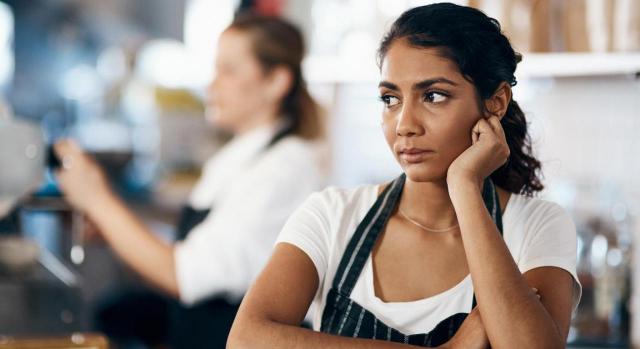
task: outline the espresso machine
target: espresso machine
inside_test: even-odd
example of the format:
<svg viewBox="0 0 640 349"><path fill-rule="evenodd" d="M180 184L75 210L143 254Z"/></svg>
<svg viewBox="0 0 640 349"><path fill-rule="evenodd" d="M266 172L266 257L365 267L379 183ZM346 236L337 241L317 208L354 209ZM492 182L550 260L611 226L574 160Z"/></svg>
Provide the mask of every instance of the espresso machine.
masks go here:
<svg viewBox="0 0 640 349"><path fill-rule="evenodd" d="M34 200L31 194L41 187L50 165L55 165L55 159L51 157L51 150L46 144L43 133L39 126L13 116L6 104L0 102L0 337L31 334L54 335L79 331L86 328L82 313L83 308L79 275L74 271L72 258L64 258L73 254L79 264L82 256L81 229L74 224L75 214L61 197L54 197L43 200ZM32 236L24 235L20 217L27 212L37 212L42 216L62 216L71 217L71 234L64 232L57 236L68 236L71 244L60 253L53 252ZM43 225L37 227L41 236L51 235Z"/></svg>

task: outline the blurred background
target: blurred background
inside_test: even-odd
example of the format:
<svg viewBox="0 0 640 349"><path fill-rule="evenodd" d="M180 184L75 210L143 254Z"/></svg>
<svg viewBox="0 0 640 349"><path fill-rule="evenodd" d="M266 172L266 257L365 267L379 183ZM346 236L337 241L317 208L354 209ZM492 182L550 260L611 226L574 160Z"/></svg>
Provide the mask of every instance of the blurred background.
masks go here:
<svg viewBox="0 0 640 349"><path fill-rule="evenodd" d="M327 111L331 152L331 184L345 186L389 180L400 171L381 136L375 51L384 31L403 10L432 1L386 0L0 0L0 90L3 111L12 109L16 118L39 124L49 144L62 137L74 137L105 166L115 187L158 234L171 241L175 220L205 160L227 139L208 125L203 116L205 88L211 77L217 37L239 10L250 8L266 14L282 15L300 26L308 42L308 55L303 69L313 93ZM640 251L633 248L640 233L640 78L640 0L471 0L453 2L479 7L502 24L515 49L525 56L516 73L518 82L513 95L528 116L536 153L542 161L546 187L542 197L559 203L571 212L579 232L578 271L584 292L570 332L570 344L575 347L627 347L640 344ZM4 266L0 278L0 335L61 335L92 330L92 312L98 300L124 286L141 282L115 258L98 237L85 234L81 217L62 201L49 173L43 185L0 222L0 230L5 236L18 233L38 243L38 264L23 269ZM1 244L0 256L11 254L12 245Z"/></svg>

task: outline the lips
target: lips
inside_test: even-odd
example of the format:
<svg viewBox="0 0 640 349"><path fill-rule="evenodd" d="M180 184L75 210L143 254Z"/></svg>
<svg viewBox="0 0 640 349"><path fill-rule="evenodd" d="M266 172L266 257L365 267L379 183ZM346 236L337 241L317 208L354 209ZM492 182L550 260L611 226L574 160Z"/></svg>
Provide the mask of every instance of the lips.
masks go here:
<svg viewBox="0 0 640 349"><path fill-rule="evenodd" d="M426 149L414 148L404 148L400 150L399 155L400 159L410 164L414 163L418 163L422 162L435 153L434 151Z"/></svg>

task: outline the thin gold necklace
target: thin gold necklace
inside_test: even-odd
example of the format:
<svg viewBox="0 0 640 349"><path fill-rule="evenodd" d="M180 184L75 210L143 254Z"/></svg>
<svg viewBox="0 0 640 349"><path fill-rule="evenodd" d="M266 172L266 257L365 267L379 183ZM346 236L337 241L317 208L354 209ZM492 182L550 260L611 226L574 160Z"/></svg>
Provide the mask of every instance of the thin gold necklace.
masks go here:
<svg viewBox="0 0 640 349"><path fill-rule="evenodd" d="M427 227L416 221L412 219L401 210L403 209L398 208L398 210L401 216L408 221L418 227L424 230L429 232L438 233L450 231L458 227L460 223L456 223L455 225L448 228L439 229L435 229Z"/></svg>

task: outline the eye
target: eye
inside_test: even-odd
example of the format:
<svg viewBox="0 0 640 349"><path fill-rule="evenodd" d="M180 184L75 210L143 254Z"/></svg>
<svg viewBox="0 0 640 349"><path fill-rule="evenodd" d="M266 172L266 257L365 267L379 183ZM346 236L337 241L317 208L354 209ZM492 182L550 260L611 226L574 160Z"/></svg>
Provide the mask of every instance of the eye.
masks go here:
<svg viewBox="0 0 640 349"><path fill-rule="evenodd" d="M399 104L399 99L396 97L389 95L384 95L379 97L380 101L382 101L385 105L388 109L388 107L392 107L398 104Z"/></svg>
<svg viewBox="0 0 640 349"><path fill-rule="evenodd" d="M429 103L435 104L444 102L448 97L448 95L444 94L444 93L432 91L433 92L428 92L424 94L424 100Z"/></svg>

